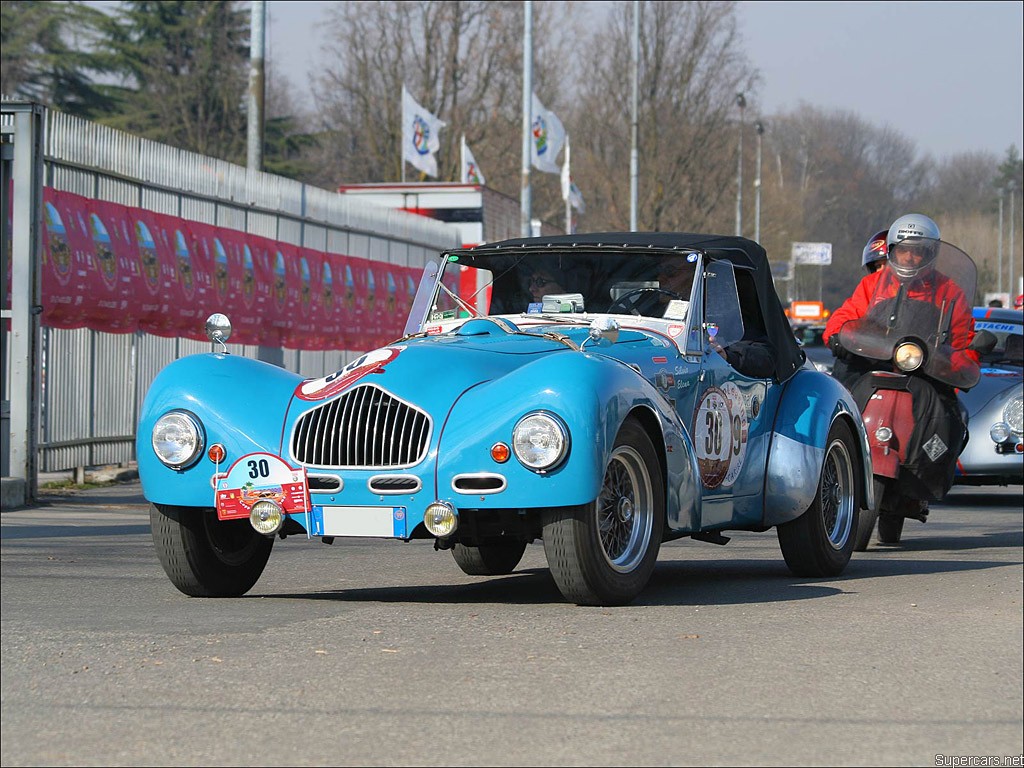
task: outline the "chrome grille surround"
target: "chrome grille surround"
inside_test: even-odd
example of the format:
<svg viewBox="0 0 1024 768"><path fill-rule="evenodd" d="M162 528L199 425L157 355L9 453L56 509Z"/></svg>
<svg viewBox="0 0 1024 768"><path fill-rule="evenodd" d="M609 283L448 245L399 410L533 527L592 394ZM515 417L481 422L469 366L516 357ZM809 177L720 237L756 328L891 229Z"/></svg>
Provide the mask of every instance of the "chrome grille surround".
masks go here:
<svg viewBox="0 0 1024 768"><path fill-rule="evenodd" d="M430 443L432 420L424 411L372 384L362 384L303 414L294 425L290 441L291 456L299 465L330 468L365 469L412 467L424 459Z"/></svg>

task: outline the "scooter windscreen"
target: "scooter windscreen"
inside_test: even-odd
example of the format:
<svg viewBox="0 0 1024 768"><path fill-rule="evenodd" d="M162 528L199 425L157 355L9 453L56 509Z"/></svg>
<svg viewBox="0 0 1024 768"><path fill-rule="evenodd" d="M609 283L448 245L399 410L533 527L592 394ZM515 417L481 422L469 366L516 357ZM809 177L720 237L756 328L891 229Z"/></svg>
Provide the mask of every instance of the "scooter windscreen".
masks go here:
<svg viewBox="0 0 1024 768"><path fill-rule="evenodd" d="M979 365L966 352L973 327L972 311L977 277L977 267L967 254L955 246L939 240L915 239L894 244L874 286L866 314L862 318L845 323L840 332L840 343L849 351L861 357L889 363L892 370L907 373L919 373L954 387L968 389L976 384L980 377Z"/></svg>

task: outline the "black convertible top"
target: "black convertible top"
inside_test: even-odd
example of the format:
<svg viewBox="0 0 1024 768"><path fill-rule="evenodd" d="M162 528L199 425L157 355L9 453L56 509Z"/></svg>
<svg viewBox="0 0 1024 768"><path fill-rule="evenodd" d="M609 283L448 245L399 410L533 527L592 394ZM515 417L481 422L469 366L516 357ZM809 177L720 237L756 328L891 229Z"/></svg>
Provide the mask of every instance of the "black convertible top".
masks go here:
<svg viewBox="0 0 1024 768"><path fill-rule="evenodd" d="M740 268L751 270L763 316L765 330L776 354L775 368L776 378L784 382L803 365L804 355L796 340L775 289L766 252L760 245L753 241L742 237L710 234L655 232L605 232L512 239L480 245L468 250L485 253L516 251L535 253L553 252L568 249L643 251L699 251L711 260L725 260Z"/></svg>

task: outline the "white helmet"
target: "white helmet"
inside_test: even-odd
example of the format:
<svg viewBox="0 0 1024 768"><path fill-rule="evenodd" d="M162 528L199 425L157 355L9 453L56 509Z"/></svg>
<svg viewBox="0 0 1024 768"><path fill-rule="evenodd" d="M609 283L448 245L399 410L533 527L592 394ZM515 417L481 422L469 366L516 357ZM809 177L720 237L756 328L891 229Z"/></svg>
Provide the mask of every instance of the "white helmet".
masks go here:
<svg viewBox="0 0 1024 768"><path fill-rule="evenodd" d="M937 224L930 218L922 214L908 214L899 218L890 226L886 240L889 263L901 281L906 281L917 277L930 268L938 252L938 245L941 235ZM902 266L893 259L893 249L895 245L907 240L906 245L915 245L921 248L924 257L916 267Z"/></svg>

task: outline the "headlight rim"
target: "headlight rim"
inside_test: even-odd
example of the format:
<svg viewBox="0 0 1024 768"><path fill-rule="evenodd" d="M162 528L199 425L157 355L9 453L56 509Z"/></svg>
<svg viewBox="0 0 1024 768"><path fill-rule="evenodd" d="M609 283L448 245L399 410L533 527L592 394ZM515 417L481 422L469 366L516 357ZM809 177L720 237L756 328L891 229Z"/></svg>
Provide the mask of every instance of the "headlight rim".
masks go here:
<svg viewBox="0 0 1024 768"><path fill-rule="evenodd" d="M570 432L564 420L550 411L542 409L536 409L525 414L518 420L513 428L511 444L512 453L520 464L528 470L538 473L548 473L561 465L569 454L570 444ZM517 435L519 431L529 419L540 417L550 421L561 435L561 447L556 457L551 461L543 465L534 465L525 461L518 448Z"/></svg>
<svg viewBox="0 0 1024 768"><path fill-rule="evenodd" d="M1018 395L1011 398L1005 402L1001 411L1002 420L1010 427L1011 435L1019 439L1024 435L1024 420L1021 416L1024 412L1024 398ZM1012 418L1015 414L1012 412L1016 410L1017 419ZM1013 422L1017 421L1020 428Z"/></svg>
<svg viewBox="0 0 1024 768"><path fill-rule="evenodd" d="M897 368L901 371L909 373L920 369L923 365L925 361L925 350L924 346L916 341L907 339L897 344L893 352L893 362ZM909 351L911 355L911 360L915 357L919 360L913 365L904 365L901 361L901 351Z"/></svg>
<svg viewBox="0 0 1024 768"><path fill-rule="evenodd" d="M174 470L182 470L190 467L197 463L204 454L206 443L205 431L202 422L196 414L189 410L181 408L176 408L167 411L157 419L151 431L151 447L155 456L165 466ZM178 415L184 417L196 434L196 444L192 453L184 460L180 462L169 462L161 454L156 445L155 435L158 427L163 420L172 415Z"/></svg>

